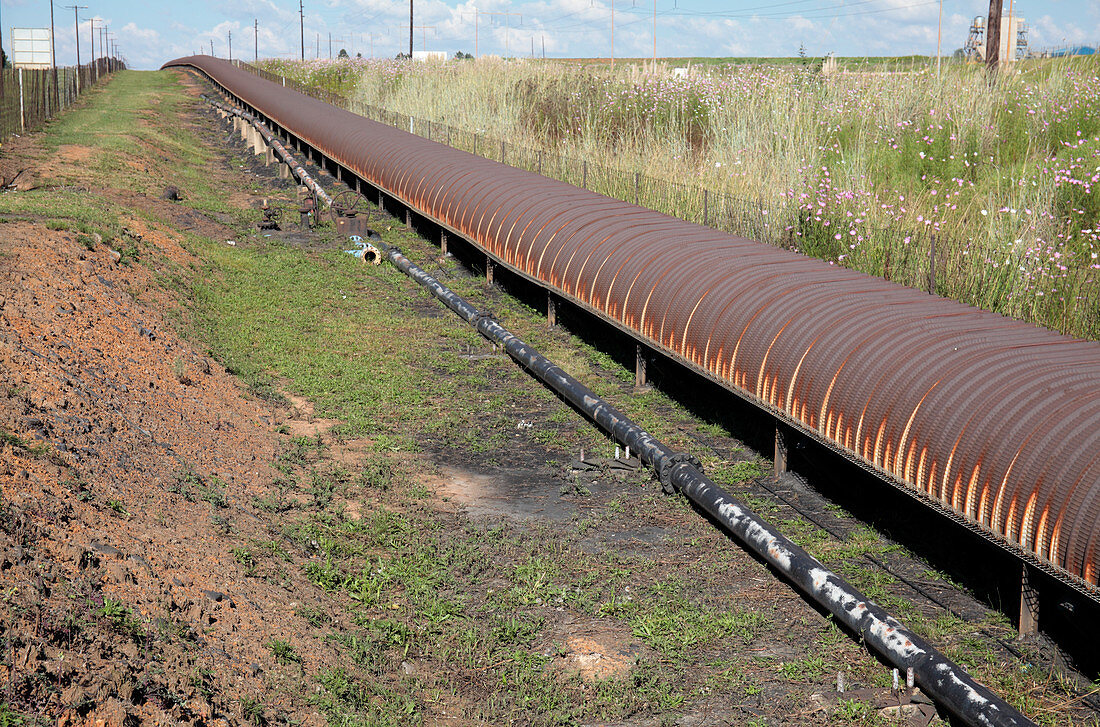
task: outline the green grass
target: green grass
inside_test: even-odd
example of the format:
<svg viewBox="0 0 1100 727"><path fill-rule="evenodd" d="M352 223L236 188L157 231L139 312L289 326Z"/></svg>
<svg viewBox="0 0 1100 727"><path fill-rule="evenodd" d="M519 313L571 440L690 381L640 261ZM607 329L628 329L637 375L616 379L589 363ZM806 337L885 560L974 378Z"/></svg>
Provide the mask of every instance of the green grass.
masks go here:
<svg viewBox="0 0 1100 727"><path fill-rule="evenodd" d="M302 660L300 656L292 645L286 641L278 639L273 639L264 644L268 649L277 663L284 665L297 664L301 664Z"/></svg>
<svg viewBox="0 0 1100 727"><path fill-rule="evenodd" d="M423 446L462 446L489 456L515 439L515 421L528 415L500 414L514 407L546 406L546 425L558 431L543 441L558 458L582 444L590 451L612 450L608 441L534 385L507 359L466 361L457 354L482 345L456 318L415 313L425 300L420 290L386 267L365 267L342 255L267 242L236 248L195 241L211 272L196 281L194 319L199 336L254 392L277 396L285 390L313 401L316 415L338 419L336 439L364 437L374 445L358 472L328 474L323 440L291 438L278 462L289 488L309 495L312 507L294 513L282 532L312 557L300 574L343 604L358 628L341 630L313 611L302 616L361 671L341 666L319 674L315 705L333 722L415 723L430 712L428 698L454 699L455 684L477 675L479 707L466 713L485 719L550 724L621 718L640 712L672 716L691 707L704 684L730 667L701 667L701 660L730 657L751 674L811 689L843 667L854 681L870 684L883 679L880 668L851 653L855 646L836 629L813 628L808 641L848 655L835 661L811 653L765 668L728 652L775 637L781 621L775 612L747 610L715 593L699 594L693 583L724 582L737 552L701 522L691 526L690 548L707 541L716 558L683 580L663 578L644 559L592 557L568 546L570 541L597 535L621 517L622 500L606 502L565 535L528 534L511 525L487 527L440 519L424 502L414 465L398 465L394 459ZM520 335L674 445L698 452L722 483L739 489L765 473L761 461L718 462L680 429L687 412L658 392L633 393L631 372L605 355L547 328L537 312L484 288L478 279L455 275L447 280L461 294L493 312ZM557 607L616 626L647 649L627 674L593 684L555 669L550 633ZM783 528L883 604L922 625L919 609L895 595L891 576L860 564L863 555L885 555L891 549L868 531L857 530L844 542L831 538L806 521L788 519ZM383 236L422 260L431 249L396 229ZM683 501L660 497L639 505L654 512L685 514ZM349 519L339 500L359 496L371 503L369 513ZM740 699L755 700L765 678L756 676L734 686ZM942 620L930 633L948 641L969 625ZM763 512L779 511L774 502L759 498L749 503ZM1003 665L975 661L979 674L995 674ZM841 714L840 723L867 723L858 714L850 719ZM413 675L404 674L404 663L417 665Z"/></svg>
<svg viewBox="0 0 1100 727"><path fill-rule="evenodd" d="M46 140L50 150L69 145L93 147L89 162L79 171L82 177L90 176L117 189L157 196L169 184L179 187L186 197L189 206L211 212L234 213L240 212L229 204L217 178L209 174L207 169L214 159L212 150L194 143L194 133L179 124L154 122L153 115L169 119L177 118L183 104L192 103L177 92L178 83L171 74L125 71L115 75L105 89L93 92L97 101L79 114L65 114L52 124Z"/></svg>
<svg viewBox="0 0 1100 727"><path fill-rule="evenodd" d="M50 450L48 443L35 443L24 439L0 427L0 445L6 444L19 451L24 452L33 457L41 457L49 454Z"/></svg>
<svg viewBox="0 0 1100 727"><path fill-rule="evenodd" d="M215 159L211 150L195 142L194 131L174 122L187 104L194 103L178 91L178 83L170 74L124 70L83 97L76 109L53 120L41 138L47 153L67 150L85 155L81 161L40 180L44 186L27 192L0 195L0 215L10 219L27 218L46 219L55 227L86 235L100 234L104 242L123 253L125 261L139 257L144 245L127 234L123 217L156 219L143 209L103 201L103 190L156 197L169 185L180 188L189 207L213 214L240 231L251 226L250 213L230 204L217 176L208 172Z"/></svg>
<svg viewBox="0 0 1100 727"><path fill-rule="evenodd" d="M299 249L272 244L260 255L245 255L224 246L211 245L203 251L220 276L199 284L195 292L201 330L216 356L255 391L266 392L278 388L270 372L293 382L293 391L313 401L319 415L342 420L341 433L348 436L384 433L410 447L401 430L406 411L433 406L423 391L432 374L431 362L400 341L446 337L459 341L470 337L456 334L451 321L425 325L400 315L401 308L413 302L399 274L386 268L368 268L364 280L364 267L343 253L332 253L316 260ZM377 284L387 293L381 298L367 292ZM380 345L362 348L361 341L370 339Z"/></svg>

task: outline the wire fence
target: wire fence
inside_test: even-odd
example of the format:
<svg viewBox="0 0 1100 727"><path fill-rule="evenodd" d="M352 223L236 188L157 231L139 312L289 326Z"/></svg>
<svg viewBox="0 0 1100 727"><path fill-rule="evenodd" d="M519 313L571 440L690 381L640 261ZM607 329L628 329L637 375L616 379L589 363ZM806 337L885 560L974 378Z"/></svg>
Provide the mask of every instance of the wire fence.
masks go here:
<svg viewBox="0 0 1100 727"><path fill-rule="evenodd" d="M101 58L85 66L51 69L40 69L6 68L0 69L0 143L17 134L25 134L41 127L45 122L73 104L79 95L115 71L125 68L124 64L113 59Z"/></svg>
<svg viewBox="0 0 1100 727"><path fill-rule="evenodd" d="M1036 261L1025 248L998 240L954 236L931 230L927 225L909 226L902 223L861 228L858 235L841 234L787 196L750 197L655 177L546 150L514 144L503 139L366 104L332 91L312 87L238 61L240 68L362 116L468 152L727 233L795 251L908 286L1060 331L1094 340L1100 338L1100 274L1086 262L1073 268L1056 261Z"/></svg>

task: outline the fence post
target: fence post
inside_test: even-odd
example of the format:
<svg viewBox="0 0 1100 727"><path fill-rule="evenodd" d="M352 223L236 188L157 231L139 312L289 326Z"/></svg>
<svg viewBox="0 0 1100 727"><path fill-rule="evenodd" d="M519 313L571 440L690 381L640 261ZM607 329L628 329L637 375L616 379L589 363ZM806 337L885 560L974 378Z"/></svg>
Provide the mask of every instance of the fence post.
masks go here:
<svg viewBox="0 0 1100 727"><path fill-rule="evenodd" d="M708 205L709 207L709 189L704 188L703 222L704 226L708 226L709 212Z"/></svg>
<svg viewBox="0 0 1100 727"><path fill-rule="evenodd" d="M285 76L281 76L281 80L282 86L283 87L285 88L286 84L286 81Z"/></svg>
<svg viewBox="0 0 1100 727"><path fill-rule="evenodd" d="M501 150L501 155L500 160L503 165L505 162L505 142L502 140L500 144Z"/></svg>
<svg viewBox="0 0 1100 727"><path fill-rule="evenodd" d="M634 175L634 204L638 206L639 200L639 191L640 173L636 171Z"/></svg>
<svg viewBox="0 0 1100 727"><path fill-rule="evenodd" d="M582 165L583 163L583 178L582 187L587 189L588 169L587 160L583 160Z"/></svg>
<svg viewBox="0 0 1100 727"><path fill-rule="evenodd" d="M928 293L933 295L935 292L936 244L936 235L932 233L931 240L929 262Z"/></svg>
<svg viewBox="0 0 1100 727"><path fill-rule="evenodd" d="M538 153L538 174L542 175L542 170L543 152L540 150Z"/></svg>
<svg viewBox="0 0 1100 727"><path fill-rule="evenodd" d="M26 128L25 103L24 100L24 79L23 68L18 69L19 95L19 106L20 110L21 132L25 134Z"/></svg>

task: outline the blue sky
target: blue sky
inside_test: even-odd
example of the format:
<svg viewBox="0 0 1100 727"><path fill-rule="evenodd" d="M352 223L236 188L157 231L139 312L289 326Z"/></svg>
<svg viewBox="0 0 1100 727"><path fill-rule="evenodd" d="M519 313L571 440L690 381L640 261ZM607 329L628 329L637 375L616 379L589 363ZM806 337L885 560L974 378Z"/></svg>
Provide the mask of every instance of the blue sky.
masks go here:
<svg viewBox="0 0 1100 727"><path fill-rule="evenodd" d="M658 56L795 56L802 43L810 55L872 56L935 53L940 0L656 0ZM614 1L614 50L616 57L652 55L654 0L416 0L416 25L433 27L415 31L415 49L475 52L475 18L479 54L527 55L532 51L558 57L606 57L611 51L611 5ZM106 23L132 67L155 68L168 59L201 51L226 56L230 32L234 57L253 58L255 21L259 20L259 56L299 56L298 0L184 0L132 2L117 0L55 0L58 63L71 65L75 58L73 11L61 3L89 5L81 11L81 54L87 59L90 17ZM370 55L388 57L408 47L408 0L304 0L306 56L328 57L330 33L334 54L341 48ZM1100 0L1003 0L1028 22L1032 47L1047 47L1070 43L1100 44ZM988 0L943 0L943 50L946 55L963 44L972 18L987 13ZM49 27L49 0L0 0L0 25L5 49L10 45L10 27Z"/></svg>

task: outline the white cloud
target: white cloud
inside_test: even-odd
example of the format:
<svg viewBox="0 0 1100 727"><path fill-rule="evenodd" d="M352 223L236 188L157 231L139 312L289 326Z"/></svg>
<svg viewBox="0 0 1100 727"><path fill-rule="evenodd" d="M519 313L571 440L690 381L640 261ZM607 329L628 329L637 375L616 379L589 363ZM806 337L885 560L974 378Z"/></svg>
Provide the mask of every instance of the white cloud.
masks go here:
<svg viewBox="0 0 1100 727"><path fill-rule="evenodd" d="M1070 44L1076 44L1100 40L1100 23L1088 29L1078 22L1061 23L1048 14L1029 21L1029 41L1032 47L1037 48Z"/></svg>
<svg viewBox="0 0 1100 727"><path fill-rule="evenodd" d="M128 38L144 42L154 42L159 41L160 37L159 32L151 28L139 28L133 21L122 27L119 34Z"/></svg>

